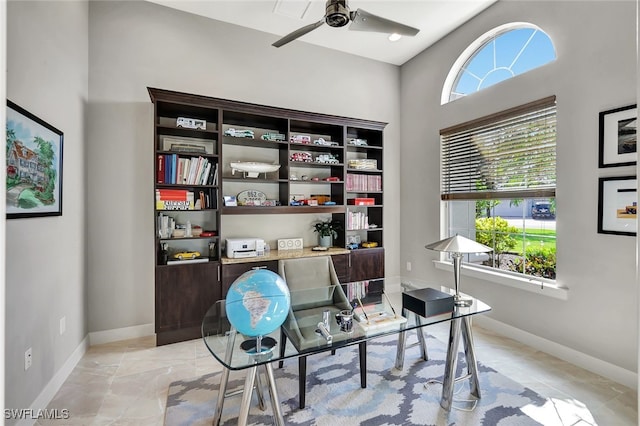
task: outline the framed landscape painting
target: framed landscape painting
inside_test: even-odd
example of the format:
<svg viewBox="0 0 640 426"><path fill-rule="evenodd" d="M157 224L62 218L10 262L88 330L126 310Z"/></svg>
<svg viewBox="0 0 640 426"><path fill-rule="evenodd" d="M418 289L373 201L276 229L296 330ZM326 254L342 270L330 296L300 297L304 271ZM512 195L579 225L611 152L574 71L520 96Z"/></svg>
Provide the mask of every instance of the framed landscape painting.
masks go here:
<svg viewBox="0 0 640 426"><path fill-rule="evenodd" d="M62 169L63 133L59 130L7 99L6 132L6 207L7 219L62 215Z"/></svg>
<svg viewBox="0 0 640 426"><path fill-rule="evenodd" d="M610 167L635 165L637 161L637 105L631 105L606 111L599 112L599 167L603 168Z"/></svg>
<svg viewBox="0 0 640 426"><path fill-rule="evenodd" d="M637 235L637 204L638 200L637 189L637 181L636 176L624 176L620 177L608 177L599 179L598 218L598 233L634 236Z"/></svg>

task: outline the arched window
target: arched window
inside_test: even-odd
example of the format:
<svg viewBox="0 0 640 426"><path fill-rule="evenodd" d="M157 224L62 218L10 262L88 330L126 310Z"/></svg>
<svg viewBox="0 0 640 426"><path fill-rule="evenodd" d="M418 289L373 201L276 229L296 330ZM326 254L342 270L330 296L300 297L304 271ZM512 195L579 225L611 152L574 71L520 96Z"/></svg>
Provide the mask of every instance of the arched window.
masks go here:
<svg viewBox="0 0 640 426"><path fill-rule="evenodd" d="M520 74L548 63L556 59L555 49L549 36L536 25L521 22L505 24L486 33L471 44L460 56L456 61L450 71L443 88L441 105L478 91Z"/></svg>

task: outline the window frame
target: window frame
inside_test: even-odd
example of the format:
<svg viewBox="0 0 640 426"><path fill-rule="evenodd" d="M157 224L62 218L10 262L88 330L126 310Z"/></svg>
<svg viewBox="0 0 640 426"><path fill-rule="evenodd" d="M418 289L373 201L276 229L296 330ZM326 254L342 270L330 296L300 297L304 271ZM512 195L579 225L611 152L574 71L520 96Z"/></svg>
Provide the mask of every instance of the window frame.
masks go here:
<svg viewBox="0 0 640 426"><path fill-rule="evenodd" d="M463 67L490 41L509 31L529 28L540 32L548 37L552 44L555 58L557 58L556 50L551 37L537 25L526 22L511 22L494 28L486 32L471 43L454 62L449 71L444 83L441 95L441 106L467 96L462 96L451 99L452 93L460 76L463 71ZM550 61L525 71L526 72L552 62ZM484 89L479 89L476 93Z"/></svg>
<svg viewBox="0 0 640 426"><path fill-rule="evenodd" d="M480 192L475 196L471 194L465 194L457 196L445 193L444 178L445 174L444 161L444 145L442 141L443 135L476 129L493 124L498 124L506 118L519 116L534 111L554 106L554 119L558 115L555 95L512 108L440 130L441 140L441 157L440 164L442 224L445 235L450 235L451 229L450 202L465 200L470 201L493 200L515 198L533 199L547 197L555 197L556 183L551 189L547 188L540 191L532 190L507 191L484 194ZM554 280L501 269L495 267L463 262L461 274L467 275L516 288L561 299L566 299L568 295L568 289L559 284L557 278ZM444 260L446 255L442 254L439 259L433 262L438 269L451 269L451 262ZM553 166L558 165L556 159Z"/></svg>

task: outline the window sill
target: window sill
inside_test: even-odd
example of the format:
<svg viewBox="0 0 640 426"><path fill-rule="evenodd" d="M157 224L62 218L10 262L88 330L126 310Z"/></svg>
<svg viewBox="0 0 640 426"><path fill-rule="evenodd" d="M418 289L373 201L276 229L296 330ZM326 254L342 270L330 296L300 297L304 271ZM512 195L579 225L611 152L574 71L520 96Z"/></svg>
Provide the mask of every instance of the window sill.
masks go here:
<svg viewBox="0 0 640 426"><path fill-rule="evenodd" d="M463 264L461 267L461 275L468 276L490 282L526 291L545 296L551 297L562 300L568 300L569 289L545 281L532 278L526 278L493 271L486 268L481 268ZM437 269L443 270L452 271L453 267L451 262L435 260L434 264Z"/></svg>

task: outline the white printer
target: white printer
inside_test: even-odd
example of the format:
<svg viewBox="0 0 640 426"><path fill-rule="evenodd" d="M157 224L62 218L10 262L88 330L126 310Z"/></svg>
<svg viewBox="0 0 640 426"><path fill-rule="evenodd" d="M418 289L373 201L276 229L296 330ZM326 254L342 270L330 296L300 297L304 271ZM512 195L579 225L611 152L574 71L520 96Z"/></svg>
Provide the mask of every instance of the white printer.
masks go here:
<svg viewBox="0 0 640 426"><path fill-rule="evenodd" d="M226 239L226 256L229 258L246 258L251 257L264 256L264 249L265 243L263 239L253 238L232 238L230 239Z"/></svg>

